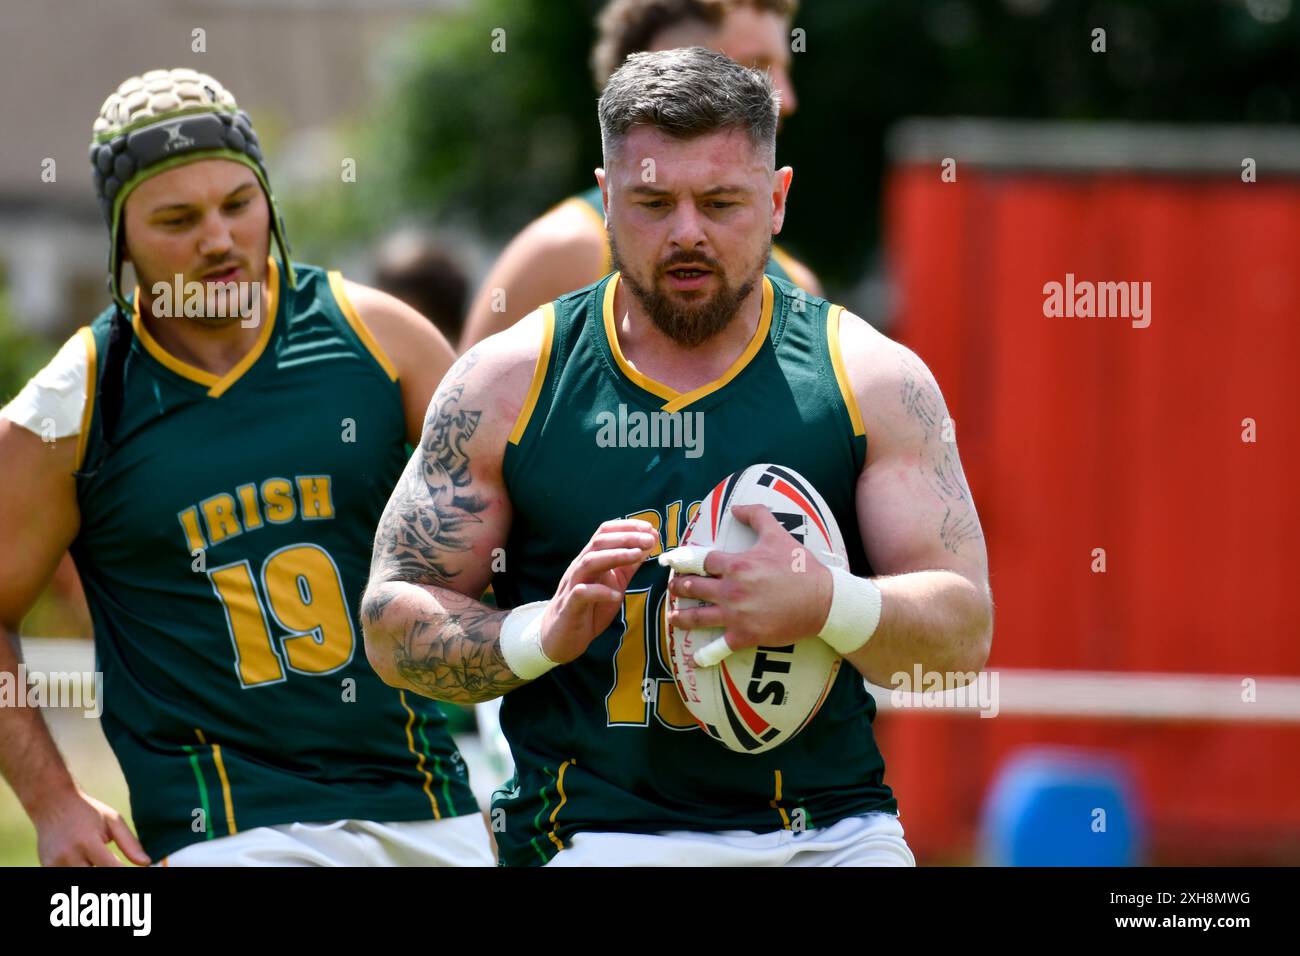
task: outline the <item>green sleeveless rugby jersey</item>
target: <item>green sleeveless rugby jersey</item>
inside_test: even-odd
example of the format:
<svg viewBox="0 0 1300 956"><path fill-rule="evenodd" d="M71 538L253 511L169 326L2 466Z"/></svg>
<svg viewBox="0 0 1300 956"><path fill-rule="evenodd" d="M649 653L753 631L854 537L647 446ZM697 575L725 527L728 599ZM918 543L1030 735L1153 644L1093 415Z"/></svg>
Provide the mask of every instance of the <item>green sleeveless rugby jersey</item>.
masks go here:
<svg viewBox="0 0 1300 956"><path fill-rule="evenodd" d="M367 577L374 529L405 462L405 424L396 371L348 303L339 275L296 263L298 288L289 287L272 260L266 318L255 346L233 370L219 377L187 365L160 348L136 315L122 410L111 453L105 454L98 401L88 406L77 489L82 525L72 548L91 610L98 668L103 674L103 728L129 786L133 818L145 848L156 861L188 844L267 825L352 818L394 822L478 812L462 762L434 702L387 687L368 665L356 612ZM112 312L107 310L90 325L95 355L104 356ZM103 376L92 356L92 382Z"/></svg>
<svg viewBox="0 0 1300 956"><path fill-rule="evenodd" d="M675 547L704 495L726 475L762 461L787 465L805 476L825 498L843 533L854 574L870 575L855 517L854 488L867 454L864 428L839 358L839 309L777 278L764 279L761 321L747 349L719 380L682 395L629 366L618 346L612 309L618 273L543 307L548 334L527 402L504 453L503 474L514 514L503 571L493 578L497 600L504 608L550 598L569 564L604 520L639 517L660 528L662 548ZM503 865L545 864L577 831L772 830L821 828L849 815L897 811L872 730L876 706L856 669L843 666L821 711L797 738L759 756L733 753L705 735L689 716L671 678L664 618L668 570L652 560L640 567L626 593L621 616L577 659L504 696L500 720L516 761L517 775L494 795L493 812L504 809L504 829L494 827ZM693 447L653 447L649 415L659 412L695 415ZM692 434L682 418L679 435Z"/></svg>
<svg viewBox="0 0 1300 956"><path fill-rule="evenodd" d="M602 229L604 229L604 211L602 195L599 187L594 187L572 197L567 202L575 203L581 208L594 213ZM778 246L774 244L765 269L765 274L793 283L792 277L784 264L790 261L788 254ZM612 258L607 244L606 249L605 265L602 272L607 273L612 270Z"/></svg>

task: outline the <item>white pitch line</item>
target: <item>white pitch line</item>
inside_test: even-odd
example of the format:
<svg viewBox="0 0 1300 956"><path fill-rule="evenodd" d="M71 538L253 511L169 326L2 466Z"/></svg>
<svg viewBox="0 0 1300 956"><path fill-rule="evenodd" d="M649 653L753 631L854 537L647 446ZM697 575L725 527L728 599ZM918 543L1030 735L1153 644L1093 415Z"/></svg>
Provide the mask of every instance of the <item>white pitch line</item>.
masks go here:
<svg viewBox="0 0 1300 956"><path fill-rule="evenodd" d="M977 712L984 708L979 698L993 699L998 715L1223 722L1300 722L1300 678L1274 675L1216 675L996 669L988 670L985 688L939 692L897 694L889 689L868 684L880 710L916 711L920 713Z"/></svg>
<svg viewBox="0 0 1300 956"><path fill-rule="evenodd" d="M1300 677L1244 674L1239 676L1145 672L1111 672L993 668L985 672L986 685L934 694L901 694L901 705L890 689L867 684L880 711L911 711L924 714L964 713L975 717L983 708L980 698L995 700L997 715L1036 716L1068 718L1228 722L1300 723ZM93 651L89 640L22 638L28 671L92 671ZM1247 679L1253 680L1253 701L1245 700Z"/></svg>

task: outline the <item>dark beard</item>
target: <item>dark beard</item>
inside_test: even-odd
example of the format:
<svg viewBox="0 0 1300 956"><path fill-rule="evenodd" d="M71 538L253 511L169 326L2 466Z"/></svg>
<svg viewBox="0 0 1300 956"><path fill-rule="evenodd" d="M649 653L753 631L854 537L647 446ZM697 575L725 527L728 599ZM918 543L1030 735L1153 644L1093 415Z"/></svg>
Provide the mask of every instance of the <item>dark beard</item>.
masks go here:
<svg viewBox="0 0 1300 956"><path fill-rule="evenodd" d="M612 264L622 281L636 298L657 328L671 340L687 349L693 349L705 343L726 328L735 317L741 304L753 291L766 266L771 249L770 238L758 265L739 287L732 287L716 262L705 257L682 254L662 265L670 266L675 262L701 262L714 270L722 288L709 298L697 303L685 304L660 291L658 284L654 283L648 288L640 283L630 274L621 258L611 232L609 238Z"/></svg>

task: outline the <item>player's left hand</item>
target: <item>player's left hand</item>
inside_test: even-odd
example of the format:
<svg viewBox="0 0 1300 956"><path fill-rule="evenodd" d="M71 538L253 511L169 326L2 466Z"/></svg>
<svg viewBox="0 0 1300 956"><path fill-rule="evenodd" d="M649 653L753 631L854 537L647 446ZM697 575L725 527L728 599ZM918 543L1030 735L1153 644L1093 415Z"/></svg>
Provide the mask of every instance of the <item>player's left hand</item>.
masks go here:
<svg viewBox="0 0 1300 956"><path fill-rule="evenodd" d="M681 629L721 628L731 651L758 645L781 646L819 633L830 611L833 583L829 569L787 531L764 505L735 505L731 513L759 535L754 545L744 552L728 553L716 549L709 552L704 561L705 575L674 573L668 587L672 594L707 602L710 606L669 610L668 624Z"/></svg>

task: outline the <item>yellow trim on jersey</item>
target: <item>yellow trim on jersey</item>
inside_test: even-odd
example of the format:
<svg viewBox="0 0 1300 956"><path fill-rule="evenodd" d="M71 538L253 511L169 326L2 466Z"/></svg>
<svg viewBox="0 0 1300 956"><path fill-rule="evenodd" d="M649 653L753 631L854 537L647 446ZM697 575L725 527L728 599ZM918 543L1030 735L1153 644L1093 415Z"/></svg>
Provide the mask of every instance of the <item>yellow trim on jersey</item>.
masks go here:
<svg viewBox="0 0 1300 956"><path fill-rule="evenodd" d="M82 341L86 351L87 367L86 394L81 419L80 429L77 440L77 446L74 470L80 470L84 460L93 413L94 402L97 388L97 352L93 333L89 327L81 327L76 334Z"/></svg>
<svg viewBox="0 0 1300 956"><path fill-rule="evenodd" d="M567 795L564 791L563 785L564 777L567 767L572 764L576 764L576 758L562 762L557 775L557 791L560 797L559 802L549 818L552 827L548 834L549 838L559 850L566 849L555 831L555 825L558 814L567 801Z"/></svg>
<svg viewBox="0 0 1300 956"><path fill-rule="evenodd" d="M218 773L221 784L225 811L227 819L229 835L237 834L237 829L234 814L230 783L225 769L221 754L221 749L219 745L213 744L211 748L214 762Z"/></svg>
<svg viewBox="0 0 1300 956"><path fill-rule="evenodd" d="M774 770L775 778L775 791L774 798L771 802L771 807L778 810L783 822L783 829L791 829L790 820L784 808L780 805L782 797L782 775L780 769Z"/></svg>
<svg viewBox="0 0 1300 956"><path fill-rule="evenodd" d="M619 344L614 315L614 304L617 287L621 277L619 273L615 273L606 286L602 308L605 333L615 362L627 377L640 387L668 401L678 398L680 393L668 386L648 378L631 365L624 356Z"/></svg>
<svg viewBox="0 0 1300 956"><path fill-rule="evenodd" d="M343 277L339 271L332 271L327 274L331 290L343 314L359 338L392 381L396 382L399 377L398 371L368 328L351 302L345 290Z"/></svg>
<svg viewBox="0 0 1300 956"><path fill-rule="evenodd" d="M744 351L719 379L684 394L664 406L663 410L667 412L675 412L697 400L706 396L728 384L752 361L768 337L772 318L774 295L773 287L768 277L764 275L760 319L754 335Z"/></svg>
<svg viewBox="0 0 1300 956"><path fill-rule="evenodd" d="M200 743L210 748L222 788L224 807L227 820L229 834L233 835L237 833L230 785L221 754L220 746L215 744L209 745L201 729L195 728L196 735Z"/></svg>
<svg viewBox="0 0 1300 956"><path fill-rule="evenodd" d="M786 273L790 281L798 285L797 272L802 271L798 262L792 257L777 245L773 244L771 248L771 255Z"/></svg>
<svg viewBox="0 0 1300 956"><path fill-rule="evenodd" d="M409 752L417 758L417 771L423 775L424 779L423 790L430 802L435 820L441 820L442 816L437 800L431 789L432 783L432 775L426 770L424 754L416 750L412 730L415 719L415 713L407 703L404 691L399 690L399 701L408 714L408 720L405 729Z"/></svg>
<svg viewBox="0 0 1300 956"><path fill-rule="evenodd" d="M612 271L612 250L609 244L605 220L603 216L599 213L587 202L578 196L574 196L558 204L556 209L562 208L569 205L576 205L585 213L598 228L601 233L605 238L604 249L604 254L600 276L596 277L597 280Z"/></svg>
<svg viewBox="0 0 1300 956"><path fill-rule="evenodd" d="M219 381L217 376L173 357L155 340L141 320L140 309L140 291L138 286L135 291L134 300L133 330L148 353L168 369L181 376L211 388Z"/></svg>
<svg viewBox="0 0 1300 956"><path fill-rule="evenodd" d="M865 429L858 404L843 362L840 343L839 326L843 310L842 306L834 305L828 310L827 326L828 344L833 367L842 397L850 417L856 436L865 436Z"/></svg>
<svg viewBox="0 0 1300 956"><path fill-rule="evenodd" d="M686 393L682 393L641 373L625 358L618 341L613 304L620 275L616 272L606 287L603 305L604 328L615 362L627 377L642 388L666 400L663 411L673 413L722 388L740 374L758 352L769 334L773 311L774 289L768 277L763 277L762 302L759 322L753 336L743 352L720 377Z"/></svg>
<svg viewBox="0 0 1300 956"><path fill-rule="evenodd" d="M531 418L544 383L553 342L554 324L554 306L552 302L541 307L543 326L543 335L541 347L536 363L531 383L525 401L509 437L509 443L518 445L522 438Z"/></svg>
<svg viewBox="0 0 1300 956"><path fill-rule="evenodd" d="M262 325L258 338L251 349L231 369L221 376L196 367L171 355L154 339L140 317L140 289L136 288L134 298L133 329L146 350L165 367L183 377L208 387L208 397L218 398L237 382L260 357L269 341L277 316L279 288L279 272L277 264L273 258L268 257L267 290L267 316Z"/></svg>

